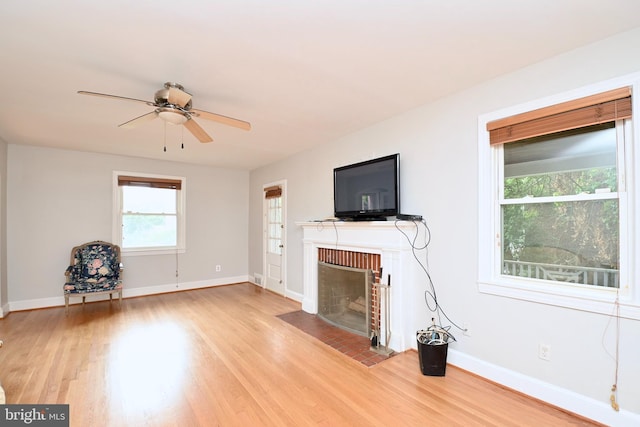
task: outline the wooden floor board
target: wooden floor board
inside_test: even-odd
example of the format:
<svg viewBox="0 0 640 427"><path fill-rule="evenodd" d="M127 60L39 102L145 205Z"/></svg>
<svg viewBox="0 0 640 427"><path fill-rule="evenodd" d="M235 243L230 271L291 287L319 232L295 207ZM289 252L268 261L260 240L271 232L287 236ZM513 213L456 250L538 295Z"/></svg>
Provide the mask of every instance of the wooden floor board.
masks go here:
<svg viewBox="0 0 640 427"><path fill-rule="evenodd" d="M0 353L0 372L8 403L40 404L69 403L71 426L377 426L400 425L459 426L597 425L487 381L449 365L444 378L421 375L416 351L401 353L372 367L363 365L282 320L276 316L301 309L299 304L248 283L234 285L127 299L122 304L105 302L71 306L67 317L63 307L12 313L0 321L0 337L5 341Z"/></svg>

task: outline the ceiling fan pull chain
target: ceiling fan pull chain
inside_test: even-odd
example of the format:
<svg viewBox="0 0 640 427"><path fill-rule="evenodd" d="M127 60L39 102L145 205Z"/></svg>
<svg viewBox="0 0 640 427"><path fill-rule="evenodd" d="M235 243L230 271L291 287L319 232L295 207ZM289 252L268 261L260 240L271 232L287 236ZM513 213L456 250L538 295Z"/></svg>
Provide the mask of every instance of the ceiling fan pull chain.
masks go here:
<svg viewBox="0 0 640 427"><path fill-rule="evenodd" d="M166 146L166 130L167 124L165 120L164 125L164 152L166 152L167 151Z"/></svg>
<svg viewBox="0 0 640 427"><path fill-rule="evenodd" d="M181 127L181 149L184 149L184 127Z"/></svg>

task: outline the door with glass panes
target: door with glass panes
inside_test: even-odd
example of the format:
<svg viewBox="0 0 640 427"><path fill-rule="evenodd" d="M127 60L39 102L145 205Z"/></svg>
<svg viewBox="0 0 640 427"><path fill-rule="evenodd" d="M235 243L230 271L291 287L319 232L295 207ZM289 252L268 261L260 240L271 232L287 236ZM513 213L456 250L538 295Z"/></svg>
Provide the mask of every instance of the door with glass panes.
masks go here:
<svg viewBox="0 0 640 427"><path fill-rule="evenodd" d="M284 221L284 197L281 184L265 188L264 211L265 220L264 223L264 231L265 237L264 241L265 251L264 271L265 281L265 287L273 292L284 295L285 291L284 274L284 236L285 232Z"/></svg>

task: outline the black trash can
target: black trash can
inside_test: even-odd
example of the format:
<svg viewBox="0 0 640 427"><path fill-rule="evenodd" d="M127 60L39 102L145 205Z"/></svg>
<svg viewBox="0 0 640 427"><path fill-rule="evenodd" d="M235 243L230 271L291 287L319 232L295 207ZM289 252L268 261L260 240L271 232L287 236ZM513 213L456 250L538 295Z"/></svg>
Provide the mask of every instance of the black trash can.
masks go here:
<svg viewBox="0 0 640 427"><path fill-rule="evenodd" d="M440 341L425 343L418 341L418 348L420 368L423 375L434 376L445 376L448 346L448 343Z"/></svg>

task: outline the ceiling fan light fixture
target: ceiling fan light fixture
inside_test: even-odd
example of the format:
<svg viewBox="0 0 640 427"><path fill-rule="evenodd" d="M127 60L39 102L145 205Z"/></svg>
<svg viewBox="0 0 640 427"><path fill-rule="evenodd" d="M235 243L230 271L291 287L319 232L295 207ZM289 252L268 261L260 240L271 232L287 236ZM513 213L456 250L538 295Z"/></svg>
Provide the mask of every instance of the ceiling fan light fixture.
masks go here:
<svg viewBox="0 0 640 427"><path fill-rule="evenodd" d="M189 119L186 116L186 115L180 112L168 109L161 109L158 112L158 116L164 120L170 123L178 125L183 124Z"/></svg>

